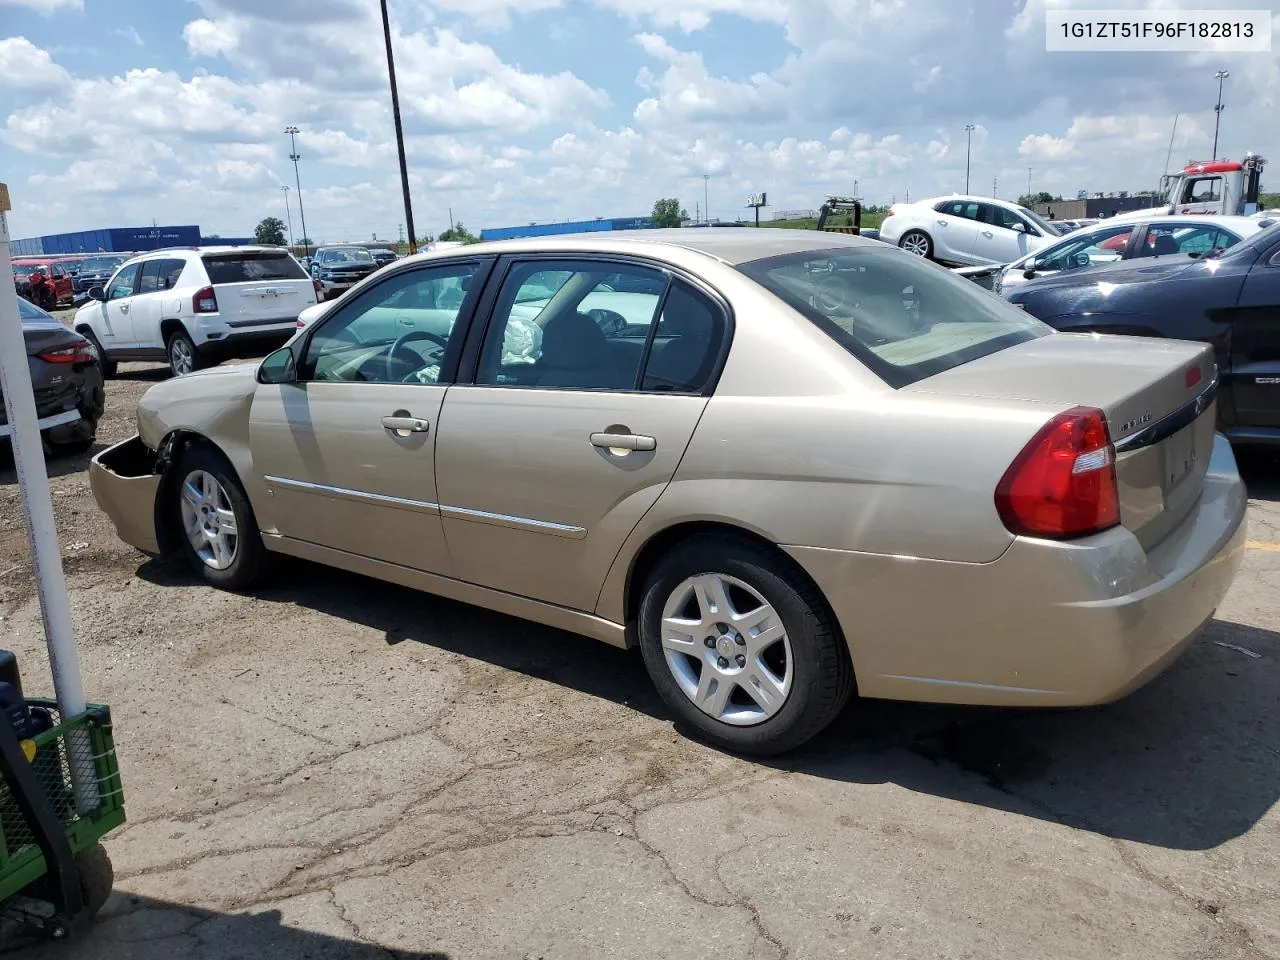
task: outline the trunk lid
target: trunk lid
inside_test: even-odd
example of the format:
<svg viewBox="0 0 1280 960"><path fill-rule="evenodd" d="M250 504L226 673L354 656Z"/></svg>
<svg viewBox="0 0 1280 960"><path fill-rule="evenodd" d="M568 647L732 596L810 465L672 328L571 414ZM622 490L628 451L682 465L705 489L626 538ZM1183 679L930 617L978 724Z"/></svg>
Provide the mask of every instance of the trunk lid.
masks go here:
<svg viewBox="0 0 1280 960"><path fill-rule="evenodd" d="M232 329L266 327L278 324L293 325L301 311L315 302L314 286L311 279L296 260L285 251L264 250L203 254L202 259L217 300L219 314Z"/></svg>
<svg viewBox="0 0 1280 960"><path fill-rule="evenodd" d="M1058 409L1079 404L1102 409L1115 447L1122 523L1148 548L1157 543L1183 519L1198 499L1210 457L1216 424L1216 370L1210 345L1186 341L1093 334L1058 333L1030 341L961 365L904 389L915 392L1040 402Z"/></svg>

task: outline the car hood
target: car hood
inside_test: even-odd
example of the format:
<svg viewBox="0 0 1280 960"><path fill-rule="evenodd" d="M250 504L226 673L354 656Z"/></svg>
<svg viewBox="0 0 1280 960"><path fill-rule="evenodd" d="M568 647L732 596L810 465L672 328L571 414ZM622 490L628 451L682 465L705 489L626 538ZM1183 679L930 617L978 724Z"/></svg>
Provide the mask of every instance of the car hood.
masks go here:
<svg viewBox="0 0 1280 960"><path fill-rule="evenodd" d="M1045 290L1061 287L1079 287L1105 283L1116 285L1154 282L1190 275L1198 275L1214 268L1215 261L1206 261L1183 255L1172 255L1155 258L1144 258L1091 266L1087 270L1065 271L1037 278L1020 285L1016 293L1009 296L1011 301Z"/></svg>

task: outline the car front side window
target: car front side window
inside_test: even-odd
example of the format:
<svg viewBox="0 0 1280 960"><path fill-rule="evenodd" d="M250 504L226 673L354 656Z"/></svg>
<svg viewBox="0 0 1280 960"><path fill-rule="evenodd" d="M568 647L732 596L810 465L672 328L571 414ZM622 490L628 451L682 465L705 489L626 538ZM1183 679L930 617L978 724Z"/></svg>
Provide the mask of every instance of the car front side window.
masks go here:
<svg viewBox="0 0 1280 960"><path fill-rule="evenodd" d="M107 300L114 300L132 296L142 264L138 263L122 268L114 277L107 291Z"/></svg>
<svg viewBox="0 0 1280 960"><path fill-rule="evenodd" d="M427 267L401 273L370 289L324 321L309 340L298 380L354 382L439 384L447 355L461 335L458 320L475 286L470 282L482 267L476 263Z"/></svg>

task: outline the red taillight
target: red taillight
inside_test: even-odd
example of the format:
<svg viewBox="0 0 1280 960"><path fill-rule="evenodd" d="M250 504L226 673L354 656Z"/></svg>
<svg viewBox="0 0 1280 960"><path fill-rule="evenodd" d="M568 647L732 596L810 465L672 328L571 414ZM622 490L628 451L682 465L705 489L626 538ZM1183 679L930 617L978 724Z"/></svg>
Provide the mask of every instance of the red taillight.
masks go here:
<svg viewBox="0 0 1280 960"><path fill-rule="evenodd" d="M91 351L88 342L45 351L36 355L46 362L58 364L88 363L96 361L96 355Z"/></svg>
<svg viewBox="0 0 1280 960"><path fill-rule="evenodd" d="M192 302L192 308L195 313L213 313L218 311L218 304L213 286L208 286L199 290L194 294Z"/></svg>
<svg viewBox="0 0 1280 960"><path fill-rule="evenodd" d="M995 497L996 508L1006 527L1015 534L1054 539L1064 539L1098 532L1119 524L1119 502L1114 450L1102 411L1093 408L1077 407L1055 416L1033 437L1005 473L997 487Z"/></svg>
<svg viewBox="0 0 1280 960"><path fill-rule="evenodd" d="M296 328L301 329L305 327L305 323L299 318L296 323Z"/></svg>
<svg viewBox="0 0 1280 960"><path fill-rule="evenodd" d="M1185 386L1189 388L1196 386L1202 380L1202 371L1198 365L1187 370L1185 377Z"/></svg>

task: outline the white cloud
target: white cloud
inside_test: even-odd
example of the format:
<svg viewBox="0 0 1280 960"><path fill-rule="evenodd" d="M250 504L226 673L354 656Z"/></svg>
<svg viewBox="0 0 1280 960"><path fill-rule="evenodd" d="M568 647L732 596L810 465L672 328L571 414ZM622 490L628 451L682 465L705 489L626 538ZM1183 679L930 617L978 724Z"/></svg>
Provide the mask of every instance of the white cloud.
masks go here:
<svg viewBox="0 0 1280 960"><path fill-rule="evenodd" d="M643 33L636 36L635 41L648 55L667 64L665 71L659 76L644 68L638 78L639 84L657 95L643 100L635 108L634 117L637 122L650 126L714 122L750 121L766 125L786 117L785 89L768 74L757 73L744 82L710 76L700 53L677 50L658 34Z"/></svg>
<svg viewBox="0 0 1280 960"><path fill-rule="evenodd" d="M116 28L112 31L113 35L119 36L140 47L144 46L144 42L141 36L133 25L127 25L127 26Z"/></svg>
<svg viewBox="0 0 1280 960"><path fill-rule="evenodd" d="M48 52L36 46L24 37L16 36L0 39L0 88L11 91L49 93L70 85L72 77L64 68L54 62Z"/></svg>
<svg viewBox="0 0 1280 960"><path fill-rule="evenodd" d="M438 11L465 16L481 27L492 29L505 29L511 26L511 13L527 15L540 11L559 8L563 5L563 0L432 0L432 7Z"/></svg>
<svg viewBox="0 0 1280 960"><path fill-rule="evenodd" d="M1060 159L1075 154L1075 144L1068 138L1053 137L1050 133L1029 135L1023 138L1019 145L1018 150L1019 155L1029 159Z"/></svg>
<svg viewBox="0 0 1280 960"><path fill-rule="evenodd" d="M788 6L787 0L592 0L596 5L612 10L637 22L648 22L659 28L677 27L688 34L705 28L714 15L730 14L753 20L780 23L785 22Z"/></svg>
<svg viewBox="0 0 1280 960"><path fill-rule="evenodd" d="M83 10L83 0L0 0L0 6L14 6L23 7L34 10L38 13L45 15L49 15L64 9Z"/></svg>

